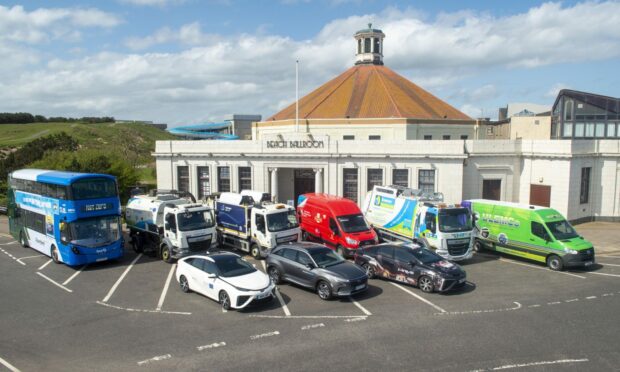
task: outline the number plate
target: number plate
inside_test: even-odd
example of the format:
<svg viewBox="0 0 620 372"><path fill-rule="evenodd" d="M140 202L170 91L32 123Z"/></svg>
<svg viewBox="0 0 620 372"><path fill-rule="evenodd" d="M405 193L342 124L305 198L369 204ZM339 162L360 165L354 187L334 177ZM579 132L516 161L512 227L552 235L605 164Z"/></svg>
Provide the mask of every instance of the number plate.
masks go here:
<svg viewBox="0 0 620 372"><path fill-rule="evenodd" d="M587 261L589 262L585 262L584 265L584 266L588 267L586 266L590 266L594 264L594 262L592 261Z"/></svg>
<svg viewBox="0 0 620 372"><path fill-rule="evenodd" d="M359 290L365 288L366 286L366 284L360 284L362 285L357 285L355 288L355 290Z"/></svg>

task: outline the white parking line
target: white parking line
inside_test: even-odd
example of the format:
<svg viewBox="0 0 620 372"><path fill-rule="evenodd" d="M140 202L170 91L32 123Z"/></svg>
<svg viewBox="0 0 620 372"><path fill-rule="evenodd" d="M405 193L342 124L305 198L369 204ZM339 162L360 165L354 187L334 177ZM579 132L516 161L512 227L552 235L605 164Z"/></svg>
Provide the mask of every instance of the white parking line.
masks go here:
<svg viewBox="0 0 620 372"><path fill-rule="evenodd" d="M163 289L158 302L156 310L161 310L172 278L176 267L176 263L172 265L170 270Z"/></svg>
<svg viewBox="0 0 620 372"><path fill-rule="evenodd" d="M261 318L284 319L344 319L361 318L365 319L368 317L364 315L323 315L324 316L319 315L315 316L311 315L293 315L289 316L269 315L263 315L251 314L250 317Z"/></svg>
<svg viewBox="0 0 620 372"><path fill-rule="evenodd" d="M215 342L217 343L207 344L209 345L198 346L197 349L199 351L221 347L226 346L226 342L218 342L220 343Z"/></svg>
<svg viewBox="0 0 620 372"><path fill-rule="evenodd" d="M250 339L253 340L268 337L279 335L281 333L278 331L271 331L273 332L269 332L261 334L250 336Z"/></svg>
<svg viewBox="0 0 620 372"><path fill-rule="evenodd" d="M49 259L49 260L38 268L39 271L43 269L52 262L52 259Z"/></svg>
<svg viewBox="0 0 620 372"><path fill-rule="evenodd" d="M44 255L32 255L34 256L28 256L19 258L16 260L24 265L26 264L22 262L21 261L21 260L33 258L44 257L48 257Z"/></svg>
<svg viewBox="0 0 620 372"><path fill-rule="evenodd" d="M13 241L9 242L0 244L0 246L3 246L10 245L18 243L17 241Z"/></svg>
<svg viewBox="0 0 620 372"><path fill-rule="evenodd" d="M12 255L12 254L1 248L0 247L0 251L7 255L8 256L15 261L25 266L26 264L20 261L19 260L18 258Z"/></svg>
<svg viewBox="0 0 620 372"><path fill-rule="evenodd" d="M40 276L57 286L70 293L72 293L72 290L67 288L61 284L59 283L58 283L45 275L39 272L36 272L36 274Z"/></svg>
<svg viewBox="0 0 620 372"><path fill-rule="evenodd" d="M354 298L349 297L349 300L363 312L364 314L369 316L373 314L365 308L359 303L353 299Z"/></svg>
<svg viewBox="0 0 620 372"><path fill-rule="evenodd" d="M551 361L545 361L506 365L484 369L479 369L471 371L472 372L492 371L509 369L529 367L537 366L561 364L570 363L589 362L589 360L584 358L585 359L566 359Z"/></svg>
<svg viewBox="0 0 620 372"><path fill-rule="evenodd" d="M2 358L0 356L0 363L10 370L10 371L15 372L20 372L20 370L15 367L8 362Z"/></svg>
<svg viewBox="0 0 620 372"><path fill-rule="evenodd" d="M620 275L616 274L601 273L595 272L587 272L589 274L599 275L606 276L616 277L620 277ZM581 273L585 273L586 272L581 272Z"/></svg>
<svg viewBox="0 0 620 372"><path fill-rule="evenodd" d="M153 313L163 314L186 315L190 315L193 313L189 312L167 311L160 310L142 309L126 308L118 306L113 305L99 301L96 301L97 304L107 307L130 312Z"/></svg>
<svg viewBox="0 0 620 372"><path fill-rule="evenodd" d="M611 266L620 267L620 264L613 264L607 263L597 262L600 264L606 266Z"/></svg>
<svg viewBox="0 0 620 372"><path fill-rule="evenodd" d="M108 293L101 302L105 302L104 303L108 301L114 292L120 284L124 278L133 266L140 258L143 254L141 252L131 263L122 274L117 281L112 287Z"/></svg>
<svg viewBox="0 0 620 372"><path fill-rule="evenodd" d="M393 285L409 294L425 303L426 303L442 313L446 313L446 310L445 310L426 299L422 297L403 287L396 283L391 282L389 283Z"/></svg>
<svg viewBox="0 0 620 372"><path fill-rule="evenodd" d="M324 323L317 323L319 324L314 324L302 326L301 329L302 330L306 330L318 328L323 327L325 327Z"/></svg>
<svg viewBox="0 0 620 372"><path fill-rule="evenodd" d="M84 268L88 266L87 264L85 265L84 265L77 271L61 284L66 285L74 279L78 274L82 272Z"/></svg>
<svg viewBox="0 0 620 372"><path fill-rule="evenodd" d="M570 273L561 271L553 271L545 267L541 267L523 263L513 261L501 258L500 257L499 261L502 262L518 265L546 271L552 273L562 274L566 275L583 279L587 279L587 277Z"/></svg>
<svg viewBox="0 0 620 372"><path fill-rule="evenodd" d="M157 356L149 359L138 362L136 363L140 366L148 364L153 362L158 361L169 359L172 357L171 354L167 354L165 355Z"/></svg>
<svg viewBox="0 0 620 372"><path fill-rule="evenodd" d="M283 299L280 293L278 288L276 286L275 293L277 298L286 316L291 316L291 313ZM266 272L266 265L265 260L262 260L261 263L264 269L264 272Z"/></svg>
<svg viewBox="0 0 620 372"><path fill-rule="evenodd" d="M0 233L0 237L1 236L9 238L13 238L11 235L3 233Z"/></svg>

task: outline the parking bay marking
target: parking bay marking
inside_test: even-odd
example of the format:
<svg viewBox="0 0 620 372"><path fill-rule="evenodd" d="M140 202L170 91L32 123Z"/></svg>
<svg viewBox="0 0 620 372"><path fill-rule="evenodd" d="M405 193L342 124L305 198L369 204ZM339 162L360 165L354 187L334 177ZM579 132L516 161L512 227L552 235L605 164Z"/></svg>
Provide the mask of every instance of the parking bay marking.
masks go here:
<svg viewBox="0 0 620 372"><path fill-rule="evenodd" d="M226 342L215 342L217 343L207 344L209 345L198 346L197 349L199 351L221 347L226 346Z"/></svg>
<svg viewBox="0 0 620 372"><path fill-rule="evenodd" d="M176 268L176 263L172 265L167 278L163 289L158 302L156 310L161 310L172 278L174 273L174 269Z"/></svg>
<svg viewBox="0 0 620 372"><path fill-rule="evenodd" d="M280 293L278 288L276 286L275 291L275 293L278 300L285 314L285 316L291 316L291 313L283 299ZM263 267L265 272L267 271L266 268L266 264L264 260L262 260L261 263Z"/></svg>
<svg viewBox="0 0 620 372"><path fill-rule="evenodd" d="M280 335L280 332L278 331L272 331L274 332L269 332L261 334L250 336L251 341L252 340L255 340L263 338L268 337L279 335Z"/></svg>
<svg viewBox="0 0 620 372"><path fill-rule="evenodd" d="M596 275L608 276L615 277L620 277L620 275L618 274L601 273L595 272L586 272L580 271L580 273L586 273Z"/></svg>
<svg viewBox="0 0 620 372"><path fill-rule="evenodd" d="M70 282L81 272L82 272L85 267L89 265L83 265L83 266L66 280L62 284L62 285L66 285Z"/></svg>
<svg viewBox="0 0 620 372"><path fill-rule="evenodd" d="M599 262L599 264L606 266L611 266L620 267L620 264L616 264L604 263Z"/></svg>
<svg viewBox="0 0 620 372"><path fill-rule="evenodd" d="M40 272L36 272L36 274L42 277L53 284L57 286L70 293L74 292L70 289L48 277Z"/></svg>
<svg viewBox="0 0 620 372"><path fill-rule="evenodd" d="M108 293L104 298L102 302L106 303L120 284L124 278L133 266L140 258L143 254L141 252L131 263L125 270L121 275L117 281L112 287Z"/></svg>
<svg viewBox="0 0 620 372"><path fill-rule="evenodd" d="M18 259L16 260L24 265L26 264L24 263L22 263L21 260L33 258L45 257L44 258L48 256L42 255L33 255L31 256L22 257Z"/></svg>
<svg viewBox="0 0 620 372"><path fill-rule="evenodd" d="M137 363L140 366L145 365L153 362L158 361L169 359L172 357L171 354L168 354L164 355L158 356L145 360L141 361Z"/></svg>
<svg viewBox="0 0 620 372"><path fill-rule="evenodd" d="M354 298L349 297L349 300L356 306L361 310L362 310L363 313L368 316L372 315L372 313L365 308L358 302L353 299Z"/></svg>
<svg viewBox="0 0 620 372"><path fill-rule="evenodd" d="M22 262L16 257L12 255L12 254L1 248L0 247L0 251L1 251L15 261L25 266L26 264Z"/></svg>
<svg viewBox="0 0 620 372"><path fill-rule="evenodd" d="M0 363L10 370L10 371L15 372L20 372L20 370L15 367L8 362L2 358L0 356Z"/></svg>
<svg viewBox="0 0 620 372"><path fill-rule="evenodd" d="M38 268L39 271L43 269L52 262L52 259L49 259L49 260Z"/></svg>
<svg viewBox="0 0 620 372"><path fill-rule="evenodd" d="M528 264L513 261L501 258L499 258L499 261L502 262L518 265L546 271L549 272L566 275L583 279L587 279L587 277L570 273L561 271L553 271L545 267L540 267Z"/></svg>
<svg viewBox="0 0 620 372"><path fill-rule="evenodd" d="M324 323L317 323L319 324L314 324L302 326L301 329L302 330L306 330L318 328L323 327L325 327Z"/></svg>
<svg viewBox="0 0 620 372"><path fill-rule="evenodd" d="M583 358L585 359L566 359L551 361L543 361L526 363L505 365L486 369L479 369L471 371L472 372L492 371L499 370L511 369L528 367L548 365L554 365L559 364L572 363L589 362L589 359Z"/></svg>
<svg viewBox="0 0 620 372"><path fill-rule="evenodd" d="M162 314L183 315L190 315L193 313L189 312L169 311L160 310L142 309L127 308L119 306L113 305L100 301L96 301L97 304L107 307L130 312L154 313Z"/></svg>
<svg viewBox="0 0 620 372"><path fill-rule="evenodd" d="M418 295L396 283L391 282L389 283L393 285L409 294L425 303L431 306L442 313L447 313L447 311L431 302L428 300Z"/></svg>
<svg viewBox="0 0 620 372"><path fill-rule="evenodd" d="M287 316L271 315L267 315L251 314L250 317L259 318L287 319L344 319L361 318L365 319L368 317L365 315L295 315Z"/></svg>

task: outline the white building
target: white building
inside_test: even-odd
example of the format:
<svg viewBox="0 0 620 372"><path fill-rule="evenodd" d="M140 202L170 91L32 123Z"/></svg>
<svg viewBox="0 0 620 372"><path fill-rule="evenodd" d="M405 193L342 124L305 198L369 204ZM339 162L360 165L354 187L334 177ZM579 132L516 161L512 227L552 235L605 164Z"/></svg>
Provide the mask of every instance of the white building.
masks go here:
<svg viewBox="0 0 620 372"><path fill-rule="evenodd" d="M370 27L357 33L357 61L355 66L300 100L298 122L295 103L265 121L254 123L252 130L253 139L244 141L158 141L154 154L157 165L158 188L187 190L200 198L213 192L252 189L267 191L278 201L294 203L298 195L308 192L324 192L345 196L361 203L373 185L391 184L442 192L449 203L471 198L485 198L552 206L572 220L587 220L593 217L612 219L620 217L620 140L553 141L549 140L473 140L477 122L382 65L383 32Z"/></svg>

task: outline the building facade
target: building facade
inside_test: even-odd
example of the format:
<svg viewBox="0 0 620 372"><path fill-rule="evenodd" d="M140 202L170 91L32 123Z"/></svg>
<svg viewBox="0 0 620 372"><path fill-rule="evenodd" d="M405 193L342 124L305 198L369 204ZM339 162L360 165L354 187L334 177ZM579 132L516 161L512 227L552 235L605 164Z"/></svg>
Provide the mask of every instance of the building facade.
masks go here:
<svg viewBox="0 0 620 372"><path fill-rule="evenodd" d="M556 139L569 139L620 138L620 102L620 98L616 98L589 93L565 89L560 91L554 103L552 110L551 133L551 138Z"/></svg>

